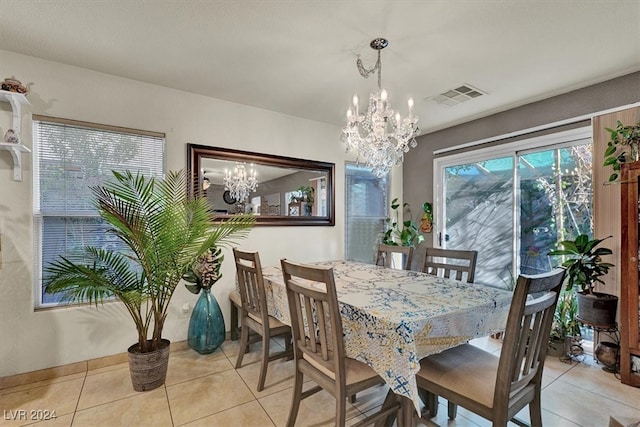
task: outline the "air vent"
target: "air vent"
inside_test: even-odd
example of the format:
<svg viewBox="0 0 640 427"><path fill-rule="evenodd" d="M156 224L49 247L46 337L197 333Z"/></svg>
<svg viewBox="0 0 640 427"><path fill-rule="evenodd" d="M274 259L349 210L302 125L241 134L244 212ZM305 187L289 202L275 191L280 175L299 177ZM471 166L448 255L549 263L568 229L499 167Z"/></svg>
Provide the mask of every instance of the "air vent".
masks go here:
<svg viewBox="0 0 640 427"><path fill-rule="evenodd" d="M463 84L456 88L448 90L440 94L426 98L439 104L443 104L449 106L454 106L472 99L485 95L487 93L467 84Z"/></svg>

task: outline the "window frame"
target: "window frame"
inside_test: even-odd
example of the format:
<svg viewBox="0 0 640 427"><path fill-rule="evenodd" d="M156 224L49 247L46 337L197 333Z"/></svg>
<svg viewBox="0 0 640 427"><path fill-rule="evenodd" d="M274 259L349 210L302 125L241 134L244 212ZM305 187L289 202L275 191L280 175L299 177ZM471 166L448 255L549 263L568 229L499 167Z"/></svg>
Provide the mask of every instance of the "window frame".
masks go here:
<svg viewBox="0 0 640 427"><path fill-rule="evenodd" d="M69 126L73 128L83 128L92 131L102 131L110 133L120 133L132 136L150 137L160 139L161 159L161 168L160 177L166 173L166 134L162 133L82 121L33 114L32 119L32 136L33 144L32 154L33 188L32 197L33 247L34 252L33 261L33 301L35 310L50 309L61 307L72 307L86 305L81 303L72 305L55 302L43 303L44 292L43 285L43 263L44 221L45 217L82 218L100 218L97 210L91 213L76 211L43 214L40 198L41 194L40 189L41 172L40 168L41 154L40 150L39 127L41 123Z"/></svg>

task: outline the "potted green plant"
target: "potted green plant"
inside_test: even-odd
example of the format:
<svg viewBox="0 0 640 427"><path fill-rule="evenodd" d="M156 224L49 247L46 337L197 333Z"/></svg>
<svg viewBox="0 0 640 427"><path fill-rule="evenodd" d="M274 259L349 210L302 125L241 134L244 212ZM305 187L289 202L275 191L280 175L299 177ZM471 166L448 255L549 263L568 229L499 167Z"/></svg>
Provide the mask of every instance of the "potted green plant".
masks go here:
<svg viewBox="0 0 640 427"><path fill-rule="evenodd" d="M612 166L613 172L609 178L609 182L613 182L618 178L620 169L622 164L627 162L640 160L640 153L639 149L640 139L640 121L635 125L624 125L618 119L616 129L604 128L610 133L610 138L604 155L605 157L603 166ZM618 147L622 150L618 152ZM629 147L628 152L625 147Z"/></svg>
<svg viewBox="0 0 640 427"><path fill-rule="evenodd" d="M305 216L312 216L312 210L314 202L314 195L315 191L314 187L310 186L300 186L296 191L301 195L295 199L299 202L301 202L302 207L302 211Z"/></svg>
<svg viewBox="0 0 640 427"><path fill-rule="evenodd" d="M423 205L423 215L421 219L421 223L420 230L425 233L431 233L433 226L433 211L432 204L426 201Z"/></svg>
<svg viewBox="0 0 640 427"><path fill-rule="evenodd" d="M129 348L129 361L133 387L137 391L150 390L164 384L170 344L162 335L171 299L177 284L198 258L215 246L225 246L247 235L256 220L253 216L235 216L224 222L216 223L209 204L205 198L189 198L186 174L182 172L169 172L164 180L135 175L128 171L121 173L113 171L115 180L92 188L99 214L109 227L108 232L121 241L127 249L117 248L86 247L81 257L61 257L46 268L45 284L47 293L62 293L64 301L83 302L97 305L113 297L122 302L133 319L137 332L138 342Z"/></svg>
<svg viewBox="0 0 640 427"><path fill-rule="evenodd" d="M404 210L408 215L408 218L401 222L399 220L399 207L398 198L394 198L391 203L391 208L394 214L392 218L386 218L385 222L387 226L382 239L382 243L390 245L401 246L409 246L414 248L425 239L420 233L419 229L412 217L409 204L405 202L402 206Z"/></svg>
<svg viewBox="0 0 640 427"><path fill-rule="evenodd" d="M578 310L575 291L564 289L559 297L552 325L549 341L549 347L548 354L554 356L565 357L569 355L574 355L580 348L581 336L580 323L577 318L577 312Z"/></svg>
<svg viewBox="0 0 640 427"><path fill-rule="evenodd" d="M577 294L578 308L578 320L591 325L604 326L615 324L618 297L610 294L595 292L594 288L597 283L605 284L602 279L614 265L604 261L601 257L612 254L611 249L597 246L609 237L602 239L590 239L586 234L581 234L574 240L566 240L559 243L565 249L550 251L548 255L570 257L561 264L567 271L567 290L572 290L575 285L580 289Z"/></svg>

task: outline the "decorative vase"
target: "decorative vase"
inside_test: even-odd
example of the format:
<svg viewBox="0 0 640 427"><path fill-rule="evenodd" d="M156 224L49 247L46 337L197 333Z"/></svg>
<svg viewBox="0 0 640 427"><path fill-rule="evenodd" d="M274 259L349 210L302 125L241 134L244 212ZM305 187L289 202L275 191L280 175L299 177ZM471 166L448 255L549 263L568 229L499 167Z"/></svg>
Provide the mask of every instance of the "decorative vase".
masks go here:
<svg viewBox="0 0 640 427"><path fill-rule="evenodd" d="M168 365L170 344L170 341L166 339L161 339L160 348L154 351L143 353L140 352L138 342L128 348L128 356L130 373L133 389L136 391L148 391L159 387L165 382Z"/></svg>
<svg viewBox="0 0 640 427"><path fill-rule="evenodd" d="M616 372L619 361L619 345L615 343L603 341L597 344L594 354L598 361L604 365L603 369L608 372Z"/></svg>
<svg viewBox="0 0 640 427"><path fill-rule="evenodd" d="M202 291L195 305L191 315L188 331L188 343L189 347L202 354L212 353L224 342L225 336L225 328L224 319L217 301L209 288L202 288Z"/></svg>

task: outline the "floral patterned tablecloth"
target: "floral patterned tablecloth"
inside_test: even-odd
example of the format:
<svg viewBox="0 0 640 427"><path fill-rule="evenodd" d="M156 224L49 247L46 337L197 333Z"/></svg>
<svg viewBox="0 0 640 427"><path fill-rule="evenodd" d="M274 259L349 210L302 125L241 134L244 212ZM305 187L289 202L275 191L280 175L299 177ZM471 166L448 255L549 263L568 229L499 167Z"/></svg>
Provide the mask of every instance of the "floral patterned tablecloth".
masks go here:
<svg viewBox="0 0 640 427"><path fill-rule="evenodd" d="M395 270L351 261L330 261L313 264L333 267L342 320L346 355L368 364L383 378L395 393L409 397L419 412L419 398L415 378L421 358L464 343L473 338L484 336L504 329L512 295L511 291L480 285L475 285L413 271ZM285 323L290 324L286 292L280 267L265 267L263 271L270 314Z"/></svg>

